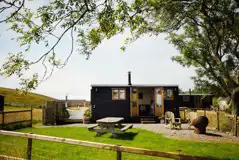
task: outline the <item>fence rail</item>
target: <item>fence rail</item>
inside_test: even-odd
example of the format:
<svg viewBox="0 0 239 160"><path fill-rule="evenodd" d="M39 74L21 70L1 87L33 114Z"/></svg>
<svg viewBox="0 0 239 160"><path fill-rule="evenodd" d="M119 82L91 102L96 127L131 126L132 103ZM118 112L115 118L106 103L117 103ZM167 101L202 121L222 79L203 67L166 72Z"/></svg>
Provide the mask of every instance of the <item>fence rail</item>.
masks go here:
<svg viewBox="0 0 239 160"><path fill-rule="evenodd" d="M1 119L1 123L0 123L2 127L2 129L7 125L12 124L26 122L30 122L30 126L32 126L32 121L33 117L32 110L32 106L30 110L25 110L9 111L0 111ZM6 114L10 114L21 113L23 112L29 112L30 116L30 118L26 120L18 120L11 122L6 122L5 120Z"/></svg>
<svg viewBox="0 0 239 160"><path fill-rule="evenodd" d="M22 158L20 158L8 156L4 155L0 155L0 160L25 160Z"/></svg>
<svg viewBox="0 0 239 160"><path fill-rule="evenodd" d="M0 130L0 135L8 136L12 136L26 138L28 139L27 150L27 160L31 160L32 144L33 139L41 140L46 141L56 142L81 146L96 148L107 150L117 151L116 152L116 160L121 160L122 158L122 152L132 153L137 154L153 156L159 157L180 159L191 160L215 160L214 158L208 157L204 157L187 155L178 153L170 152L163 152L155 150L146 149L140 148L128 147L119 145L109 144L100 143L87 141L78 140L65 138L55 137L51 136L47 136L29 133L24 133Z"/></svg>

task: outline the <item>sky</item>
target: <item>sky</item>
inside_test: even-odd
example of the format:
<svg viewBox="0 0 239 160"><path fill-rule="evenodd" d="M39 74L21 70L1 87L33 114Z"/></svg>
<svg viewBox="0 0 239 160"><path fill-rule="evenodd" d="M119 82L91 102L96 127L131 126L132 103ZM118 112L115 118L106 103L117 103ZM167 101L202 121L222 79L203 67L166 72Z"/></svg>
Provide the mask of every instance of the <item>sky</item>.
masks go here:
<svg viewBox="0 0 239 160"><path fill-rule="evenodd" d="M127 84L128 80L128 71L131 71L132 84L177 84L182 90L188 90L194 86L190 77L195 75L194 69L190 68L185 68L176 63L171 60L171 56L179 55L179 52L165 39L167 35L151 36L153 37L146 36L142 37L128 46L125 52L121 52L120 48L123 43L124 38L127 37L127 33L116 36L109 40L104 40L93 52L89 60L86 60L86 56L80 54L75 50L67 66L60 70L56 70L48 80L40 84L34 92L63 100L67 93L68 95L68 99L83 99L90 100L90 92L91 84ZM4 25L0 25L0 65L4 62L9 52L17 52L22 50L17 42L10 39L17 36L10 31L7 31L8 26ZM60 58L65 58L69 52L71 43L69 35L62 40L57 49L57 52ZM19 87L19 82L15 76L8 78L0 77L0 87L17 88ZM33 46L27 56L33 59L35 59L47 50L42 44ZM36 72L43 72L42 66L38 65L31 70L28 74Z"/></svg>

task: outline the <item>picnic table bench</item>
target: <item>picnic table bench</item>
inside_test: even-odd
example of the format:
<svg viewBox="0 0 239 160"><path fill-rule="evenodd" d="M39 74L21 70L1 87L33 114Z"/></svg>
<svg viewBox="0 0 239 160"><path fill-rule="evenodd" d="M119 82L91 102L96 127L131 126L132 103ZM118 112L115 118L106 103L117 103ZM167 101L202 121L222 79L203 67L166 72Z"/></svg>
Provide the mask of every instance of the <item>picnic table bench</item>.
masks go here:
<svg viewBox="0 0 239 160"><path fill-rule="evenodd" d="M124 134L125 131L131 128L132 128L133 125L122 125L123 118L115 117L106 117L108 118L103 118L96 121L97 123L97 124L89 126L88 129L89 131L93 132L97 132L96 136L101 136L103 134L108 133L112 133L114 137L120 134Z"/></svg>

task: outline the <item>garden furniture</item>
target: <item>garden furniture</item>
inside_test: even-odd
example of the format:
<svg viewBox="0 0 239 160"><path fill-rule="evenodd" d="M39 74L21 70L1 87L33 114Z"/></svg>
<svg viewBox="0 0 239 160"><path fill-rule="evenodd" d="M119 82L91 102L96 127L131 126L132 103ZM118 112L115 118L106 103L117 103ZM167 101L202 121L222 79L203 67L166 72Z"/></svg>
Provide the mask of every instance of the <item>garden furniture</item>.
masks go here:
<svg viewBox="0 0 239 160"><path fill-rule="evenodd" d="M127 130L131 128L132 128L133 125L122 125L124 118L118 117L105 117L107 118L103 118L96 121L98 123L95 125L91 125L93 126L88 127L88 130L92 132L97 132L96 136L101 136L103 134L107 133L111 133L114 135L112 136L117 136L118 134L122 134Z"/></svg>
<svg viewBox="0 0 239 160"><path fill-rule="evenodd" d="M165 123L166 125L170 124L170 129L175 129L173 128L179 127L180 130L181 128L181 119L179 118L175 118L174 113L169 111L165 112Z"/></svg>

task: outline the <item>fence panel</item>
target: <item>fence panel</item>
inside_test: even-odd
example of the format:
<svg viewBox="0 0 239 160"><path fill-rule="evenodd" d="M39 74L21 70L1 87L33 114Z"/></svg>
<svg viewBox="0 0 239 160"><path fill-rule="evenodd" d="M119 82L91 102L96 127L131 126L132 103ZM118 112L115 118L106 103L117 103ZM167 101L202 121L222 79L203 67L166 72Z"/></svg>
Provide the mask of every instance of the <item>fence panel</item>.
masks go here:
<svg viewBox="0 0 239 160"><path fill-rule="evenodd" d="M189 118L191 122L196 118L197 118L197 112L193 111L189 112Z"/></svg>
<svg viewBox="0 0 239 160"><path fill-rule="evenodd" d="M229 118L230 116L231 115L227 113L222 111L219 111L219 119L220 131L225 132L232 132L233 124L233 119Z"/></svg>
<svg viewBox="0 0 239 160"><path fill-rule="evenodd" d="M2 129L14 129L14 127L10 127L8 126L21 123L25 123L25 122L29 123L30 126L32 126L32 108L31 110L27 110L11 111L4 111L0 112L1 117L0 115L1 120L0 123L1 121L0 125Z"/></svg>
<svg viewBox="0 0 239 160"><path fill-rule="evenodd" d="M33 121L40 122L42 121L43 116L42 115L42 111L43 113L42 109L33 109L32 112L33 117Z"/></svg>
<svg viewBox="0 0 239 160"><path fill-rule="evenodd" d="M28 110L29 111L17 112L5 112L4 115L4 123L7 124L15 122L24 121L30 121L31 119L31 109L30 111Z"/></svg>

